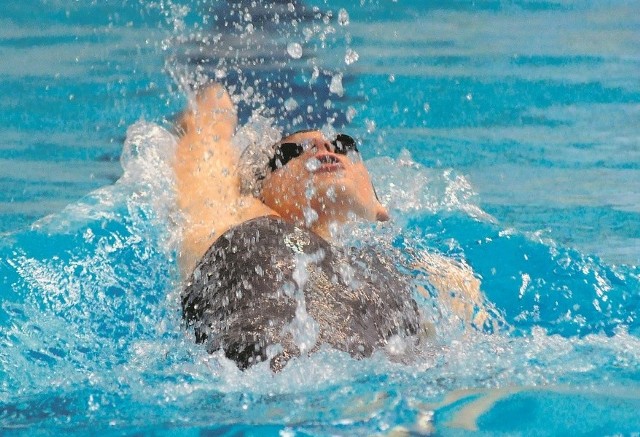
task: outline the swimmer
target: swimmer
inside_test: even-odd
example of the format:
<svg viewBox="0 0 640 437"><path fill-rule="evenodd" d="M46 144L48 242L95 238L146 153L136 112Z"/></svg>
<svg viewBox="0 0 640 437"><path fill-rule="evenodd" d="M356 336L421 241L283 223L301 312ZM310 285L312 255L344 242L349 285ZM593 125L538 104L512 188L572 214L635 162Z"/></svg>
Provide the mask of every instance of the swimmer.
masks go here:
<svg viewBox="0 0 640 437"><path fill-rule="evenodd" d="M310 225L310 230L325 239L329 238L330 223L346 223L350 212L362 218L370 220L388 220L388 213L376 197L367 170L359 158L355 140L342 134L341 150L333 153L335 146L318 131L299 132L281 141L279 149L253 160L263 159L263 167L251 169L256 172L248 178L238 170L242 163L239 151L232 143L237 121L234 105L225 90L217 84L201 91L193 106L183 117L180 128L185 133L181 137L174 165L176 175L178 205L186 220L180 261L182 273L190 273L199 259L215 240L232 227L257 217L278 216L297 225L305 225L304 210L310 208L321 214ZM318 159L336 162L322 164L318 170L311 172L305 167L316 150ZM318 192L310 199L306 199L306 191L310 183ZM294 156L304 151L304 156Z"/></svg>
<svg viewBox="0 0 640 437"><path fill-rule="evenodd" d="M183 315L188 325L193 328L197 342L205 343L209 353L220 349L242 369L268 359L273 370L280 370L292 357L315 351L324 343L358 358L366 357L385 346L392 337L423 338L431 328L423 320L412 295L409 281L399 273L391 261L373 250L338 249L332 240L341 226L353 220L386 221L390 216L378 199L354 139L343 133L327 139L319 130L300 131L281 139L273 138L266 150L247 150L241 155L233 141L237 120L234 105L225 90L216 84L201 91L181 121L182 135L174 162L178 204L184 216L185 223L180 264L188 278L182 294Z"/></svg>

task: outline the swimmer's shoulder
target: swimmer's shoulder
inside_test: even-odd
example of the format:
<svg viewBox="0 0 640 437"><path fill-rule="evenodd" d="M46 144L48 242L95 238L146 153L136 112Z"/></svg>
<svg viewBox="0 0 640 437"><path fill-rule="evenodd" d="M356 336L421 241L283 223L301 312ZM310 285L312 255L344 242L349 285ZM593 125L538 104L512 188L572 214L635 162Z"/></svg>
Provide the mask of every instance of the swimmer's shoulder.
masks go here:
<svg viewBox="0 0 640 437"><path fill-rule="evenodd" d="M286 252L300 253L315 250L320 247L330 247L329 243L308 229L296 225L277 215L263 215L245 221L225 231L211 246L202 258L204 259L221 250L228 250L228 248L235 252L244 250L254 254Z"/></svg>

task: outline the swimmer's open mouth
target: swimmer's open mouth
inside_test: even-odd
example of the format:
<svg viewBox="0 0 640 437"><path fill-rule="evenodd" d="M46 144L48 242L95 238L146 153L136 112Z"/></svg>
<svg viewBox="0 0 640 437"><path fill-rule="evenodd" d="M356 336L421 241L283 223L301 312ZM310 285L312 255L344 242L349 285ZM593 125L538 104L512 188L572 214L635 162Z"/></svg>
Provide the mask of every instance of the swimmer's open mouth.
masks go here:
<svg viewBox="0 0 640 437"><path fill-rule="evenodd" d="M320 163L320 167L314 172L331 172L339 170L344 169L342 162L334 155L330 154L317 155L316 158Z"/></svg>

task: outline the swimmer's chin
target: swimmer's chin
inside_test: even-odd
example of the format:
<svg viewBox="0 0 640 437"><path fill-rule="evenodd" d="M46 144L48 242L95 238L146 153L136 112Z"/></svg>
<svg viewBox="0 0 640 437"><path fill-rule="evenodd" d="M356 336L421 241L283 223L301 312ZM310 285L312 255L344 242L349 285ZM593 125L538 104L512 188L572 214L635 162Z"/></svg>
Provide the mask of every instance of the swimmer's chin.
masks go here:
<svg viewBox="0 0 640 437"><path fill-rule="evenodd" d="M388 212L385 208L381 208L376 211L376 221L384 222L390 220L390 216Z"/></svg>

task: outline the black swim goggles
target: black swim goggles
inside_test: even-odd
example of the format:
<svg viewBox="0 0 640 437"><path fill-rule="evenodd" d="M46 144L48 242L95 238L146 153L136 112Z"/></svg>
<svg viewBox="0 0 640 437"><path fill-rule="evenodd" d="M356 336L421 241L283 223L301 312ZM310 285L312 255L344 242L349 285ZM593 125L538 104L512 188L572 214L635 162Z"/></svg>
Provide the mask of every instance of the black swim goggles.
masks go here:
<svg viewBox="0 0 640 437"><path fill-rule="evenodd" d="M309 147L309 146L304 143L285 142L280 144L276 147L274 155L268 162L268 167L273 171L286 165L289 161L302 155ZM359 153L356 142L351 136L344 134L338 134L335 139L331 143L334 147L333 153L346 155L350 152L354 152Z"/></svg>

